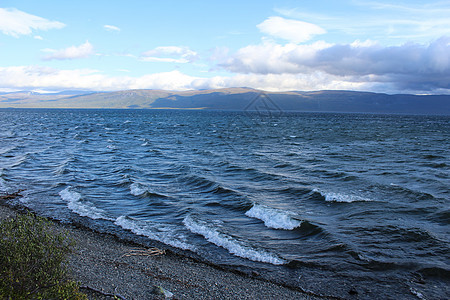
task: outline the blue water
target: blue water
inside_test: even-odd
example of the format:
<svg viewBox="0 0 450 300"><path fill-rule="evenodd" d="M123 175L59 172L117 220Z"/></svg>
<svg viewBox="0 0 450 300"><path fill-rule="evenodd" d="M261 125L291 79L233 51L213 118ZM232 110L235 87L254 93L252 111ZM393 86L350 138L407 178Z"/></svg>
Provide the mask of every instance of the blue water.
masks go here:
<svg viewBox="0 0 450 300"><path fill-rule="evenodd" d="M319 294L348 298L446 299L450 294L450 189L450 116L368 115L364 114L241 112L155 110L24 110L0 109L0 191L5 193L23 189L24 197L11 204L28 206L41 214L67 222L72 222L147 244L166 247L216 264L259 274L263 277Z"/></svg>

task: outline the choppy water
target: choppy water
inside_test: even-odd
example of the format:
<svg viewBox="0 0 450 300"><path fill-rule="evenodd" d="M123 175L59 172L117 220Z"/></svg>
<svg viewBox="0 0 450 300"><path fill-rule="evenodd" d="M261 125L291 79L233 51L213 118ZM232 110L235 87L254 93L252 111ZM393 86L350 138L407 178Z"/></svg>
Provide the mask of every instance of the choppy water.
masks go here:
<svg viewBox="0 0 450 300"><path fill-rule="evenodd" d="M290 113L187 111L159 110L6 110L0 110L0 190L6 193L25 188L21 202L43 214L68 222L74 222L146 243L160 242L216 263L244 270L255 270L263 276L318 293L347 298L387 298L436 299L449 297L450 267L450 179L450 116L438 116Z"/></svg>

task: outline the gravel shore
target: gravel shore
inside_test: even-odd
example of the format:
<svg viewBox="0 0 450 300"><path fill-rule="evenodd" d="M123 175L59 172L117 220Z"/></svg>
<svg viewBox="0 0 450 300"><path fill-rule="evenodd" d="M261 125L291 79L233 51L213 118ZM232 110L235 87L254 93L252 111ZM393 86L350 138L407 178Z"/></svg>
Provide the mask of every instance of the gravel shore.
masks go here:
<svg viewBox="0 0 450 300"><path fill-rule="evenodd" d="M268 299L324 299L273 283L257 277L248 276L226 270L169 252L159 253L157 249L147 248L120 240L112 235L97 233L85 228L80 228L70 225L53 222L55 227L68 230L70 235L76 242L76 248L70 259L70 268L73 278L82 284L82 291L88 294L89 299L115 299L113 295L120 299ZM0 205L0 220L13 216L18 212L8 207Z"/></svg>

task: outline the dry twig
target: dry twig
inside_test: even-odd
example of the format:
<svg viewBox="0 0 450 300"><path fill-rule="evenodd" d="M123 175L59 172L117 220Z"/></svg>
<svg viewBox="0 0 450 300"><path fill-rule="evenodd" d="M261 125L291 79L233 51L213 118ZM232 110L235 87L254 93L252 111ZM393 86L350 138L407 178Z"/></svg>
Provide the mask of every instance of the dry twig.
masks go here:
<svg viewBox="0 0 450 300"><path fill-rule="evenodd" d="M122 256L122 257L137 256L154 256L161 255L165 254L165 250L163 250L156 248L150 248L146 249L133 249L123 255Z"/></svg>

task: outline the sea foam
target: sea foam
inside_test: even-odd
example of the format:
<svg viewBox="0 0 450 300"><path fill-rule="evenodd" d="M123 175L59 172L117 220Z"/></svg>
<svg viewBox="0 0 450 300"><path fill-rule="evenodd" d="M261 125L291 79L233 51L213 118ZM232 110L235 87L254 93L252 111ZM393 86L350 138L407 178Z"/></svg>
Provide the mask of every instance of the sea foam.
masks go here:
<svg viewBox="0 0 450 300"><path fill-rule="evenodd" d="M270 228L277 229L293 230L295 228L300 226L302 222L298 220L294 219L290 213L285 211L258 204L254 204L252 208L245 213L249 217L258 219L263 221L265 225Z"/></svg>
<svg viewBox="0 0 450 300"><path fill-rule="evenodd" d="M195 250L195 247L187 242L185 236L180 234L175 233L177 227L176 225L159 223L134 219L126 216L120 216L114 222L116 225L128 230L138 235L145 236L151 239L156 240L168 245L185 250Z"/></svg>
<svg viewBox="0 0 450 300"><path fill-rule="evenodd" d="M219 231L219 230L206 222L187 216L183 221L184 225L192 232L203 236L210 242L227 250L232 254L237 256L255 261L274 264L277 265L285 264L286 261L273 254L261 249L256 249L238 240L231 236Z"/></svg>
<svg viewBox="0 0 450 300"><path fill-rule="evenodd" d="M78 214L78 215L88 217L92 219L98 219L113 220L107 217L105 211L97 207L92 203L88 201L82 201L82 195L79 193L72 190L70 186L60 192L59 194L63 200L67 201L67 205L70 210Z"/></svg>
<svg viewBox="0 0 450 300"><path fill-rule="evenodd" d="M356 195L339 193L331 192L325 192L314 188L314 192L317 192L321 194L325 199L325 201L332 202L344 202L348 203L355 202L368 202L372 201L372 200Z"/></svg>

